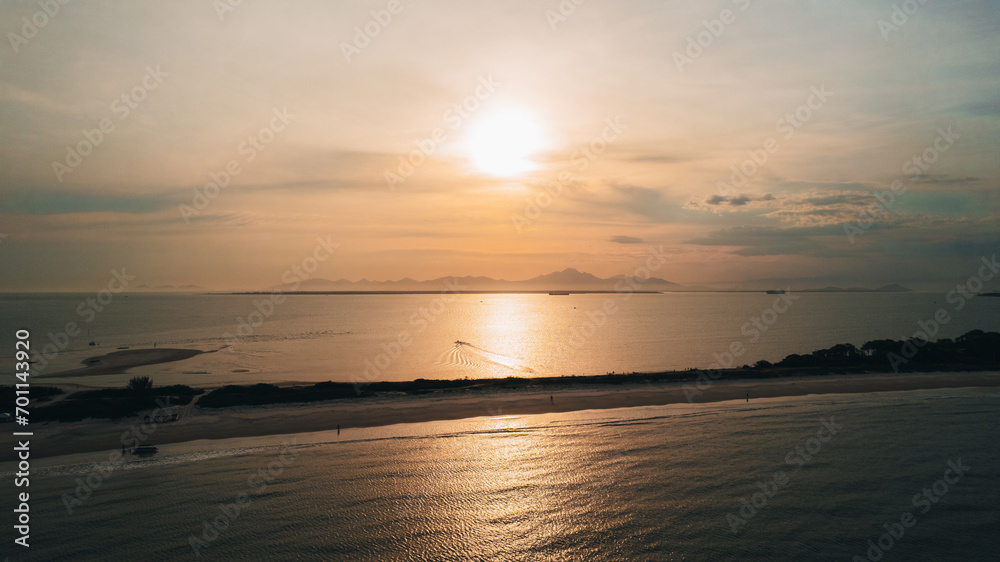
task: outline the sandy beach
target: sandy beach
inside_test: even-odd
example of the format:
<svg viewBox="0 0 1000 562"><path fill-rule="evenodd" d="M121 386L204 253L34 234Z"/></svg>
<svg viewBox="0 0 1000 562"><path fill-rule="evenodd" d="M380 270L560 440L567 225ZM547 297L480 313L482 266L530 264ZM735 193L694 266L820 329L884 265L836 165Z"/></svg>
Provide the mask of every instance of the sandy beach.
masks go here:
<svg viewBox="0 0 1000 562"><path fill-rule="evenodd" d="M156 348L138 349L122 350L88 358L83 361L84 367L72 370L43 375L36 375L37 379L52 378L81 377L125 373L130 368L178 361L190 358L205 353L211 353L215 351L204 351L196 349Z"/></svg>
<svg viewBox="0 0 1000 562"><path fill-rule="evenodd" d="M220 408L200 408L196 403L176 407L180 420L171 423L142 425L141 417L116 421L87 419L79 422L65 423L50 422L37 427L32 455L40 457L117 449L130 432L141 430L148 435L145 442L155 444L176 443L202 439L219 439L284 434L363 427L487 416L513 415L687 403L692 383L650 383L619 385L569 385L557 388L504 390L499 389L440 392L417 396L395 393L360 399L345 399L303 404L285 404ZM748 399L840 393L861 393L926 389L1000 386L1000 373L996 372L942 373L888 375L839 375L714 382L690 401L697 403Z"/></svg>

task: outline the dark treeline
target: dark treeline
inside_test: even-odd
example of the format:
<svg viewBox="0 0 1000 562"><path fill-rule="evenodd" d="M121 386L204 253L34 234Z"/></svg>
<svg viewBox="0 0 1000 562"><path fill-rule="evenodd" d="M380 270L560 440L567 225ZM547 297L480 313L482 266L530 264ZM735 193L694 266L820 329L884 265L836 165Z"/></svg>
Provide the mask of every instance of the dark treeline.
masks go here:
<svg viewBox="0 0 1000 562"><path fill-rule="evenodd" d="M30 411L30 420L34 422L55 421L77 421L87 418L106 418L117 419L136 415L140 412L156 408L163 404L174 406L187 405L195 396L205 393L200 389L195 389L185 385L175 385L160 387L154 387L151 379L147 377L132 377L126 387L81 391L68 395L63 399L47 406L33 406ZM43 387L48 389L45 395L45 401L50 400L53 395L63 394L61 390L53 387ZM40 387L32 387L33 402L43 402L35 396ZM4 393L8 387L0 387L0 396Z"/></svg>
<svg viewBox="0 0 1000 562"><path fill-rule="evenodd" d="M1000 333L973 330L955 339L943 339L932 341L916 338L899 341L887 339L869 341L859 348L851 344L839 344L829 348L815 351L808 355L793 354L774 364L763 360L754 365L758 368L781 367L825 367L835 369L839 367L881 369L887 366L893 371L984 370L1000 366Z"/></svg>

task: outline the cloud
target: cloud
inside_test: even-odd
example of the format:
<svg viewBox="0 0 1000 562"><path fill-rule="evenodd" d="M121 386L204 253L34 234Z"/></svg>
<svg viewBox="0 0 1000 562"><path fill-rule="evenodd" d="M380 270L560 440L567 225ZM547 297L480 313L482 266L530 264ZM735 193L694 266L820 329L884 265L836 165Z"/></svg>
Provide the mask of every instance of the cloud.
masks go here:
<svg viewBox="0 0 1000 562"><path fill-rule="evenodd" d="M143 197L76 193L67 191L49 190L41 191L21 191L5 193L0 205L0 211L8 213L17 213L35 215L114 212L129 213L153 213L176 203L167 200L149 196Z"/></svg>
<svg viewBox="0 0 1000 562"><path fill-rule="evenodd" d="M867 229L864 244L849 244L842 224L831 224L804 226L740 226L713 231L701 237L689 240L684 243L700 246L720 246L733 247L732 254L746 257L757 256L800 255L825 258L872 256L904 256L912 258L942 258L958 255L988 255L997 248L1000 237L997 233L1000 217L991 215L975 221L966 217L948 217L937 215L910 216L903 214L891 214L879 219Z"/></svg>
<svg viewBox="0 0 1000 562"><path fill-rule="evenodd" d="M744 193L746 194L724 195L718 194L710 196L701 201L693 200L688 203L685 207L691 209L704 209L704 204L713 207L720 207L724 206L737 207L744 207L751 203L772 201L776 198L771 194L766 192L764 195Z"/></svg>
<svg viewBox="0 0 1000 562"><path fill-rule="evenodd" d="M1000 99L992 99L994 100L989 100L967 103L959 107L960 110L970 115L980 117L996 116L1000 115Z"/></svg>
<svg viewBox="0 0 1000 562"><path fill-rule="evenodd" d="M982 178L970 176L960 176L958 177L945 174L923 174L911 178L909 183L920 184L939 184L948 185L974 183L980 181Z"/></svg>
<svg viewBox="0 0 1000 562"><path fill-rule="evenodd" d="M757 193L715 194L702 199L692 199L684 206L687 209L717 213L750 213L754 216L797 226L812 226L834 224L855 221L863 210L877 201L871 192L836 190L814 190L795 193Z"/></svg>
<svg viewBox="0 0 1000 562"><path fill-rule="evenodd" d="M609 241L621 244L638 244L643 243L643 239L635 237L618 235L619 236L613 236Z"/></svg>
<svg viewBox="0 0 1000 562"><path fill-rule="evenodd" d="M742 256L799 255L808 255L820 257L843 257L846 252L833 246L823 239L834 237L837 242L841 242L844 237L843 229L836 227L782 228L755 226L741 226L714 231L703 237L690 240L686 243L703 246L730 246L736 248L731 253Z"/></svg>
<svg viewBox="0 0 1000 562"><path fill-rule="evenodd" d="M689 162L695 159L691 157L673 154L655 153L640 153L634 155L622 158L622 160L630 162L641 163L669 164Z"/></svg>
<svg viewBox="0 0 1000 562"><path fill-rule="evenodd" d="M681 207L665 199L664 194L661 190L633 185L616 185L612 184L610 193L612 200L599 202L605 213L608 206L618 208L627 212L650 219L655 222L662 223L678 222L681 218Z"/></svg>
<svg viewBox="0 0 1000 562"><path fill-rule="evenodd" d="M839 193L830 195L816 196L808 196L801 200L803 204L817 206L817 207L830 206L855 205L866 205L871 203L872 197L871 195L860 193Z"/></svg>
<svg viewBox="0 0 1000 562"><path fill-rule="evenodd" d="M80 113L80 108L77 106L65 104L37 92L17 87L10 84L0 87L0 98L5 104L18 105L22 108L31 108L45 112L54 114L75 116Z"/></svg>

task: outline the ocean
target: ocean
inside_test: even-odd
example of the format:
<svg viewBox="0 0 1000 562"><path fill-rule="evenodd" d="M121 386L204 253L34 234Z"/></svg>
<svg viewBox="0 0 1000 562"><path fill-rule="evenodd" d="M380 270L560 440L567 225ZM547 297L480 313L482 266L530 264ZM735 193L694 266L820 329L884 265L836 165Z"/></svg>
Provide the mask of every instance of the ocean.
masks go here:
<svg viewBox="0 0 1000 562"><path fill-rule="evenodd" d="M31 547L14 552L16 560L690 560L996 560L1000 542L1000 392L973 388L780 398L423 423L319 433L163 445L157 456L107 467L107 453L45 458L33 462L31 478ZM0 465L6 480L13 468L10 462Z"/></svg>
<svg viewBox="0 0 1000 562"><path fill-rule="evenodd" d="M862 344L873 339L910 337L922 330L933 338L955 337L973 329L1000 331L1000 298L957 298L938 293L805 293L785 295L754 293L577 294L566 296L530 295L284 295L277 303L267 295L156 294L122 293L118 294L0 294L0 345L0 361L13 361L15 330L29 329L36 354L35 374L50 374L80 366L84 359L125 348L160 346L217 351L180 362L136 368L132 373L151 375L157 385L188 384L197 386L278 381L394 381L428 378L588 375L752 364L759 360L777 361L791 353L806 353L840 343ZM110 375L49 381L120 387L129 375ZM948 315L943 325L932 319L940 309Z"/></svg>

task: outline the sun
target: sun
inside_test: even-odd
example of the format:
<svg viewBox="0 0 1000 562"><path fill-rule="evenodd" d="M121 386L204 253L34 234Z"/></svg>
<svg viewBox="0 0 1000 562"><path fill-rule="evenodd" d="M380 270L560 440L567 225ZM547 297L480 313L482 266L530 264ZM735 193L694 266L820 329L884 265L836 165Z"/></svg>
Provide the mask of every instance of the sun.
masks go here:
<svg viewBox="0 0 1000 562"><path fill-rule="evenodd" d="M529 111L517 108L498 111L482 116L473 123L465 143L465 147L472 164L481 172L496 176L507 177L519 175L536 169L538 165L532 159L544 148L545 142L542 130L536 117Z"/></svg>

